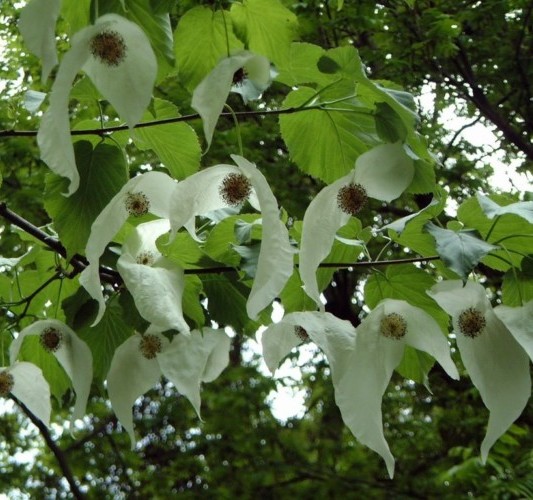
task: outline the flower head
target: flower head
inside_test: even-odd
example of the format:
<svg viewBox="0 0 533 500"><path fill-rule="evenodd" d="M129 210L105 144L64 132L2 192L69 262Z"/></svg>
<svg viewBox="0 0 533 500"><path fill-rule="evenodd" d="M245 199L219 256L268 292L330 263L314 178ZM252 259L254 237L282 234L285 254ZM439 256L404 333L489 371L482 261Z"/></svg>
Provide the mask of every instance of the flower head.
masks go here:
<svg viewBox="0 0 533 500"><path fill-rule="evenodd" d="M482 286L469 280L464 286L461 280L451 280L437 283L428 293L452 318L453 327L463 363L473 383L479 391L485 405L490 410L490 415L486 435L481 445L481 458L485 463L490 449L499 437L503 434L522 412L531 394L531 385L528 356L506 326L494 312ZM511 314L507 319L512 326L519 328L520 322L518 315Z"/></svg>
<svg viewBox="0 0 533 500"><path fill-rule="evenodd" d="M255 100L259 98L264 90L270 85L272 75L269 61L265 57L253 54L247 51L244 51L222 60L217 65L194 90L192 101L192 107L197 110L202 118L205 136L209 147L211 142L215 126L221 113L230 91L241 94L245 103L250 100Z"/></svg>
<svg viewBox="0 0 533 500"><path fill-rule="evenodd" d="M32 335L38 335L42 347L56 358L70 378L76 395L76 401L72 418L73 420L82 418L85 414L85 410L90 391L92 380L92 354L87 344L78 337L75 332L62 322L52 319L36 322L22 330L10 346L10 359L13 364L16 360L25 337Z"/></svg>
<svg viewBox="0 0 533 500"><path fill-rule="evenodd" d="M201 331L194 330L190 336L176 335L171 342L157 331L150 329L142 335L137 333L124 342L115 352L107 378L107 385L110 401L118 419L131 438L132 450L135 445L135 438L132 413L132 407L136 399L155 385L162 375L175 385L178 391L188 399L200 417L200 390L201 382L210 382L217 378L229 362L230 338L221 330L205 328Z"/></svg>
<svg viewBox="0 0 533 500"><path fill-rule="evenodd" d="M253 207L262 212L262 241L255 278L247 304L248 315L254 319L279 294L293 270L293 252L286 227L280 219L277 202L264 176L255 165L237 155L231 155L238 167L230 165L219 165L202 170L179 183L172 196L170 208L170 221L173 234L188 223L191 227L186 227L194 238L197 239L194 229L194 217L235 204L241 204L246 197Z"/></svg>
<svg viewBox="0 0 533 500"><path fill-rule="evenodd" d="M0 397L6 397L11 394L24 404L33 414L47 426L49 425L51 411L50 394L50 390L48 382L46 381L40 368L28 362L16 362L8 367L0 367Z"/></svg>
<svg viewBox="0 0 533 500"><path fill-rule="evenodd" d="M161 331L175 329L185 334L189 334L189 327L183 317L182 306L182 298L185 282L183 269L161 255L156 247L156 241L159 236L168 232L171 226L167 219L161 219L138 225L124 242L121 255L117 262L117 268L133 298L140 315Z"/></svg>
<svg viewBox="0 0 533 500"><path fill-rule="evenodd" d="M299 265L300 275L306 292L322 309L316 276L316 271L320 263L330 252L337 230L348 222L350 217L357 214L364 206L368 197L389 202L400 196L411 182L414 174L414 167L412 159L405 152L402 145L398 143L380 145L364 153L357 159L354 170L325 188L316 196L307 209L303 219L303 223Z"/></svg>
<svg viewBox="0 0 533 500"><path fill-rule="evenodd" d="M83 29L73 36L71 49L63 56L50 96L50 104L42 119L37 138L41 153L41 157L55 173L70 180L68 195L76 191L79 184L79 180L70 133L68 102L71 87L78 72L83 69L101 93L112 105L131 128L138 123L150 100L157 71L156 58L149 41L143 30L136 24L116 14L106 14L96 20L95 25Z"/></svg>
<svg viewBox="0 0 533 500"><path fill-rule="evenodd" d="M177 184L172 178L161 172L151 171L135 177L128 181L101 212L92 224L91 231L86 247L86 255L89 265L80 275L80 282L87 291L99 304L98 312L93 325L99 322L105 311L105 302L101 287L99 272L99 261L107 245L119 231L129 216L137 217L149 212L159 217L168 219L170 198Z"/></svg>

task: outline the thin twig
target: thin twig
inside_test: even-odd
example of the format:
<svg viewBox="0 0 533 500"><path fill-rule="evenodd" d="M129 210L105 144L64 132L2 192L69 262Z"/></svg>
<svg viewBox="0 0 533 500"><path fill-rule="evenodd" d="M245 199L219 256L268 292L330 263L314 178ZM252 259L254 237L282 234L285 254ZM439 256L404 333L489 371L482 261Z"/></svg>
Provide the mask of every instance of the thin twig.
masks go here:
<svg viewBox="0 0 533 500"><path fill-rule="evenodd" d="M54 455L62 472L64 477L69 484L72 495L79 500L83 500L87 497L80 491L77 481L74 476L70 467L67 457L61 448L58 447L45 424L40 420L20 401L16 397L11 396L12 400L16 403L23 412L38 429L47 445Z"/></svg>

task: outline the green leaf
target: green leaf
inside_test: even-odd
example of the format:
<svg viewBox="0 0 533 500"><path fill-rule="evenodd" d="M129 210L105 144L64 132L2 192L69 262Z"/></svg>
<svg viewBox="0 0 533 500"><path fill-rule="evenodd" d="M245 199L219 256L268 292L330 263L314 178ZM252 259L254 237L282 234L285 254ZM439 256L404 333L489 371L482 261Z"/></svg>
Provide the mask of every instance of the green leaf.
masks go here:
<svg viewBox="0 0 533 500"><path fill-rule="evenodd" d="M242 293L244 288L241 284L237 289L237 284L227 276L218 274L220 275L203 275L201 279L203 283L203 290L208 300L210 317L220 325L231 326L238 332L243 332L247 334L253 334L259 327L261 323L249 319L246 310L247 297Z"/></svg>
<svg viewBox="0 0 533 500"><path fill-rule="evenodd" d="M458 219L467 227L475 228L487 242L499 246L502 250L497 250L482 259L482 263L496 270L506 271L512 266L519 268L525 255L530 255L533 242L533 225L522 217L514 213L504 213L497 218L491 219L482 211L477 198L470 198L461 204L457 213ZM501 207L512 204L515 200L503 195L491 196Z"/></svg>
<svg viewBox="0 0 533 500"><path fill-rule="evenodd" d="M529 255L529 257L523 261L521 270L511 269L504 275L502 286L502 301L504 305L515 307L521 306L525 303L533 299L533 255Z"/></svg>
<svg viewBox="0 0 533 500"><path fill-rule="evenodd" d="M180 79L191 92L215 66L223 58L234 52L243 49L243 43L236 38L234 33L229 12L225 11L213 11L206 7L196 7L183 14L174 33L174 47Z"/></svg>
<svg viewBox="0 0 533 500"><path fill-rule="evenodd" d="M74 146L77 167L80 175L80 188L71 196L67 198L62 194L67 191L68 180L53 174L47 175L44 206L54 221L54 226L59 235L60 240L67 250L69 256L79 253L83 253L89 236L92 223L102 210L127 181L127 168L122 151L115 146L103 143L99 144L94 150L89 142L83 141L77 141Z"/></svg>
<svg viewBox="0 0 533 500"><path fill-rule="evenodd" d="M464 282L466 282L470 273L483 257L492 251L499 248L482 240L475 236L475 231L471 230L462 230L457 232L447 229L442 229L430 222L423 227L435 238L437 251L443 261L448 267L459 275Z"/></svg>
<svg viewBox="0 0 533 500"><path fill-rule="evenodd" d="M69 34L71 35L79 31L90 23L90 9L92 2L91 0L80 0L72 2L61 2L61 17L66 20L70 27Z"/></svg>
<svg viewBox="0 0 533 500"><path fill-rule="evenodd" d="M157 247L160 252L171 261L176 263L185 269L192 269L206 267L211 263L205 256L204 252L199 248L199 244L192 238L188 232L179 232L170 244L168 243L169 235L166 234L157 239ZM212 263L210 265L217 265Z"/></svg>
<svg viewBox="0 0 533 500"><path fill-rule="evenodd" d="M399 114L386 102L377 102L375 115L376 124L376 129L379 136L383 141L392 143L400 141L402 142L406 139L408 130Z"/></svg>
<svg viewBox="0 0 533 500"><path fill-rule="evenodd" d="M333 59L323 54L319 59L317 63L317 67L321 73L332 74L337 73L342 67Z"/></svg>
<svg viewBox="0 0 533 500"><path fill-rule="evenodd" d="M256 273L261 245L260 242L252 245L233 245L233 249L239 254L241 258L241 262L239 264L240 269L245 272L248 277L254 278Z"/></svg>
<svg viewBox="0 0 533 500"><path fill-rule="evenodd" d="M97 309L94 301L87 302L77 313L85 318L90 318L90 321L78 328L77 332L80 338L85 341L91 350L93 357L93 370L95 379L103 381L107 375L112 358L117 347L121 344L134 333L134 328L126 322L126 318L131 315L133 311L130 306L127 311L116 297L108 302L104 315L99 323L93 327L90 326Z"/></svg>
<svg viewBox="0 0 533 500"><path fill-rule="evenodd" d="M423 270L411 264L389 265L385 272L375 272L369 278L364 288L365 296L365 301L369 308L374 308L382 299L389 298L404 300L412 305L422 309L432 316L444 332L448 332L449 317L426 292L430 288L435 284L434 278L429 274Z"/></svg>
<svg viewBox="0 0 533 500"><path fill-rule="evenodd" d="M341 102L327 107L331 110L312 110L291 114L281 115L279 119L282 137L287 145L292 159L302 171L329 183L345 175L354 168L356 158L378 142L375 133L373 116L361 112L361 108L349 102ZM316 91L308 87L301 87L288 95L283 104L284 108L296 108L311 100L316 95ZM335 112L334 108L343 109Z"/></svg>
<svg viewBox="0 0 533 500"><path fill-rule="evenodd" d="M198 171L200 165L201 149L196 132L187 124L182 122L164 124L153 127L144 127L136 128L133 135L133 139L137 147L142 150L150 149L154 151L162 163L173 177L180 180ZM161 99L155 99L150 111L145 112L143 121L159 120L179 117L178 108L169 102Z"/></svg>
<svg viewBox="0 0 533 500"><path fill-rule="evenodd" d="M298 24L297 17L277 0L243 0L242 3L238 2L233 3L230 11L231 19L240 38L244 40L251 51L265 56L271 60L275 65L284 66L288 60L290 43L294 38Z"/></svg>
<svg viewBox="0 0 533 500"><path fill-rule="evenodd" d="M303 284L300 278L300 276L297 270L295 270L287 282L284 288L280 294L280 298L285 312L285 314L296 311L307 311L305 310L315 311L317 307L316 303L303 291Z"/></svg>
<svg viewBox="0 0 533 500"><path fill-rule="evenodd" d="M200 302L201 298L200 295L203 291L203 284L200 278L196 275L185 275L185 285L182 298L182 308L185 316L193 321L195 325L195 328L201 328L205 323L204 311Z"/></svg>
<svg viewBox="0 0 533 500"><path fill-rule="evenodd" d="M262 216L258 214L238 214L224 219L215 226L209 235L203 247L204 252L214 261L221 262L230 266L238 266L241 259L240 255L236 252L233 245L242 243L238 239L235 226L238 221L242 221L246 223L252 223Z"/></svg>
<svg viewBox="0 0 533 500"><path fill-rule="evenodd" d="M405 348L404 355L400 364L396 369L397 372L405 378L428 386L429 383L428 378L428 374L435 362L434 358L426 353L418 350L406 345Z"/></svg>

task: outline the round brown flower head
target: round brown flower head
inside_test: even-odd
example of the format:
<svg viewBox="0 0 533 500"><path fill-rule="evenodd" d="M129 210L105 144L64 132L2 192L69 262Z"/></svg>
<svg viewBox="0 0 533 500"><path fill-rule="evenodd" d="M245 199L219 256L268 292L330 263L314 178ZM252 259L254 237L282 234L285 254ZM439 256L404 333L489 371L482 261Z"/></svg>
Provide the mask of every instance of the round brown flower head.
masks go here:
<svg viewBox="0 0 533 500"><path fill-rule="evenodd" d="M145 358L150 360L155 358L157 354L161 353L162 347L162 343L159 337L156 336L156 335L150 334L143 335L139 345L139 349L141 353Z"/></svg>
<svg viewBox="0 0 533 500"><path fill-rule="evenodd" d="M0 396L5 397L11 392L14 386L14 379L13 375L6 370L0 371Z"/></svg>
<svg viewBox="0 0 533 500"><path fill-rule="evenodd" d="M92 55L108 66L115 67L119 65L125 59L126 51L126 45L123 37L118 32L111 30L105 30L94 36L90 41L89 45Z"/></svg>
<svg viewBox="0 0 533 500"><path fill-rule="evenodd" d="M402 338L406 335L407 331L407 323L401 315L397 313L390 313L385 316L381 321L380 326L380 331L382 335L386 337L391 339L398 340Z"/></svg>
<svg viewBox="0 0 533 500"><path fill-rule="evenodd" d="M151 266L154 264L155 260L155 256L153 252L149 251L144 251L146 252L141 252L137 255L136 260L137 264L145 265L147 266Z"/></svg>
<svg viewBox="0 0 533 500"><path fill-rule="evenodd" d="M224 202L231 206L237 206L243 203L250 196L252 189L251 183L245 175L238 173L230 173L224 177L219 188L219 193Z"/></svg>
<svg viewBox="0 0 533 500"><path fill-rule="evenodd" d="M303 342L307 342L310 338L306 330L302 327L298 325L294 327L294 332L297 337Z"/></svg>
<svg viewBox="0 0 533 500"><path fill-rule="evenodd" d="M478 310L472 307L461 312L458 319L459 328L462 333L466 336L470 338L474 338L480 335L483 331L486 325L486 320L483 314Z"/></svg>
<svg viewBox="0 0 533 500"><path fill-rule="evenodd" d="M233 74L232 84L236 86L242 86L244 81L247 77L247 73L245 69L244 68L240 68Z"/></svg>
<svg viewBox="0 0 533 500"><path fill-rule="evenodd" d="M125 203L125 207L129 214L133 216L138 217L145 215L149 211L150 207L150 202L148 198L144 193L140 192L133 193L129 192L126 195Z"/></svg>
<svg viewBox="0 0 533 500"><path fill-rule="evenodd" d="M60 348L63 340L63 336L62 332L57 329L53 327L48 327L43 330L40 335L39 340L41 345L46 351L50 353L55 352Z"/></svg>
<svg viewBox="0 0 533 500"><path fill-rule="evenodd" d="M354 216L361 210L366 203L368 198L366 190L362 185L355 183L351 183L339 189L337 196L337 203L339 208L345 213Z"/></svg>

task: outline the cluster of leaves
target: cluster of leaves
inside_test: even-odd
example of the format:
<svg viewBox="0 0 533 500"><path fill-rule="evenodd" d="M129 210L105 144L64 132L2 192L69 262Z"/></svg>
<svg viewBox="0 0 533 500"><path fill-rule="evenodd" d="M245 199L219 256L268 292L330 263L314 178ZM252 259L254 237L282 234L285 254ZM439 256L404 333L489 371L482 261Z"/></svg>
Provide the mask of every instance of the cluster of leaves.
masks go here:
<svg viewBox="0 0 533 500"><path fill-rule="evenodd" d="M130 121L117 103L138 95L120 87L118 99L88 66L70 90L69 126L72 130L74 170L66 175L65 137L46 143L62 132L63 116L51 111L59 99L60 65L42 125L21 109L10 125L23 130L7 131L5 136L32 135L39 125L41 156L55 173L46 173L44 203L17 201L13 185L23 174L4 168L4 188L10 189L1 213L13 226L6 226L1 288L4 356L12 340L40 320L53 318L69 325L91 350L95 387L101 392L119 348L156 323L139 297L149 295L161 302L157 280L149 290L129 281L116 258L122 245L122 258L146 226L167 218L172 229L150 243L165 262L160 268L181 269L183 280L174 277L180 293L183 322L159 327L172 340L213 323L231 327L237 336L254 334L260 324L271 324L270 307L249 308L256 289L266 286L267 301L278 300L287 314L321 308L320 291L325 293L327 309L359 326L349 296L347 306L336 304L330 286L336 268L359 267L370 270L359 302L377 311L392 299L403 301L435 321L443 340L452 315L456 334L458 313L431 299L426 292L441 278L468 281L471 271L482 269L505 276L497 295L504 305L530 313L521 307L533 298L529 268L529 243L533 234L531 206L511 196L467 198L459 207L456 221L444 214L446 196L435 180L435 159L425 146L412 96L391 83L369 79L356 49L350 45L328 49L298 40L298 18L278 1L251 0L227 9L138 0L123 2L40 2L61 7L60 27L77 47L75 33L99 33L97 26L116 20L117 31L126 18L142 29L157 62L152 99L140 120ZM208 202L209 209L200 205L220 186L193 181L213 163L228 162L229 153L240 153L237 162L257 193L261 213L243 213ZM166 180L155 185L151 202L164 200L165 184L184 187L165 208L120 219L119 229L103 240L102 256L93 250L105 224L115 224L110 206L147 172L165 173ZM264 191L242 156L256 163L282 204L280 225L287 225L291 248L300 252L281 286L268 284L282 264L276 255L261 269L261 251L265 256L272 213L267 214L260 193ZM74 381L40 343L27 338L12 360L39 366L56 401L70 403ZM331 222L341 207L325 208L317 202L342 180L353 175L372 199L362 212ZM402 376L425 384L434 359L412 348L421 346L410 341L397 368ZM319 336L332 330L325 322L304 327L330 359L336 392L337 351ZM456 53L449 43L454 21L431 21L442 40L435 48L448 58ZM527 322L509 322L511 332L530 346L532 333ZM268 364L272 371L298 340L294 335L290 341L276 340L280 358ZM266 60L275 68L272 86L253 72ZM385 456L385 452L365 440L340 403L344 419L357 438ZM31 158L23 168L38 168L37 190L46 168ZM274 158L264 158L265 143L279 146ZM130 47L126 47L135 71L144 71ZM354 340L356 351L370 364L369 352ZM233 84L247 104L226 95ZM238 77L252 83L257 95L249 95ZM417 206L416 201L428 193L434 200L426 206ZM87 286L90 266L97 276L97 286ZM381 254L390 258L390 266L379 272ZM397 194L382 193L387 183L396 184ZM311 313L288 325L302 328ZM529 381L528 357L520 374ZM380 218L383 210L406 216ZM377 394L379 406L384 389L367 386ZM47 91L46 83L35 81L31 87ZM193 384L213 378L201 372ZM331 232L331 241L321 242L321 232ZM203 157L200 117L206 137ZM410 261L435 263L423 269ZM177 210L189 214L178 224ZM171 28L175 13L180 15L175 28ZM180 392L194 399L177 381ZM227 97L228 111L219 115ZM290 200L294 188L302 195ZM248 102L263 93L260 103ZM289 156L298 171L287 166ZM196 228L189 223L201 215ZM329 185L314 197L322 183ZM72 184L77 175L80 188Z"/></svg>

